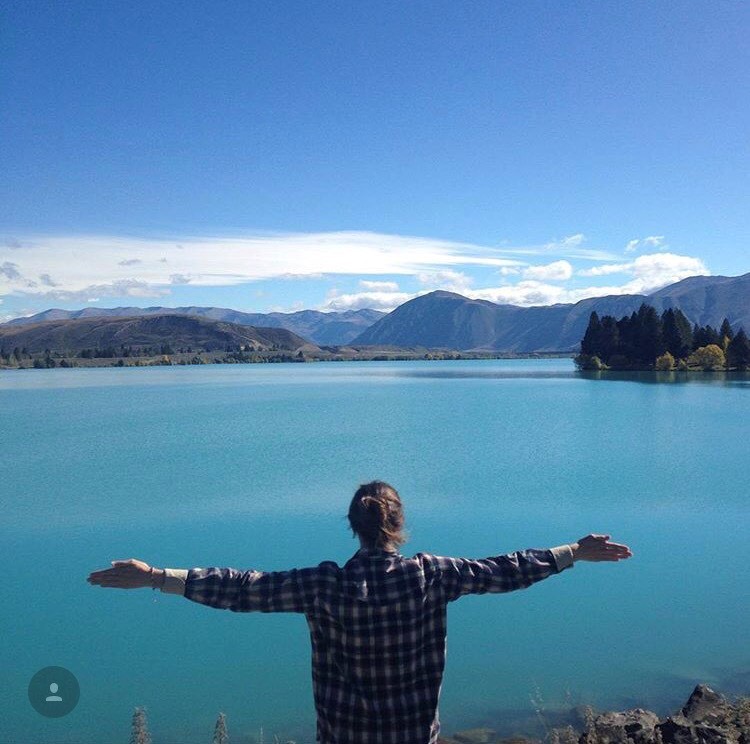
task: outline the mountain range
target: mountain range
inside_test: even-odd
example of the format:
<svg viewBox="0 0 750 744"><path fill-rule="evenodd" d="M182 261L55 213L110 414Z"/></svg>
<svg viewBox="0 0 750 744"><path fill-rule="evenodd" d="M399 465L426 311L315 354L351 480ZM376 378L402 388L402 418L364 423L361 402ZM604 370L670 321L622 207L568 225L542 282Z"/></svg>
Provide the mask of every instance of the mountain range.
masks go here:
<svg viewBox="0 0 750 744"><path fill-rule="evenodd" d="M750 329L750 273L738 277L692 276L648 295L617 295L585 299L574 304L528 307L498 304L440 290L414 298L387 314L370 309L333 313L306 310L293 313L248 313L216 307L87 308L76 312L54 309L25 318L17 318L0 326L0 341L6 346L25 346L29 348L76 348L126 343L123 339L147 339L126 341L133 344L210 345L272 345L289 350L317 346L383 346L519 353L575 351L585 331L591 312L619 317L636 311L644 301L661 312L669 307L680 308L693 324L719 326L726 316L734 328Z"/></svg>
<svg viewBox="0 0 750 744"><path fill-rule="evenodd" d="M648 295L617 295L586 299L573 304L532 307L521 307L468 298L451 292L435 291L406 302L372 325L353 341L360 345L374 344L469 350L485 350L523 353L576 350L585 331L591 312L619 317L636 311L642 303L650 304L660 312L670 307L680 308L691 322L718 327L726 316L735 329L741 326L750 331L750 273L738 277L706 276L690 277Z"/></svg>
<svg viewBox="0 0 750 744"><path fill-rule="evenodd" d="M192 306L172 308L155 306L146 308L132 307L102 308L86 308L79 310L50 309L31 316L14 319L3 325L24 325L54 320L68 320L98 317L134 317L154 315L176 314L193 316L259 328L282 328L320 345L346 345L364 330L386 314L379 311L368 309L326 313L313 310L306 310L290 313L248 313L227 308Z"/></svg>

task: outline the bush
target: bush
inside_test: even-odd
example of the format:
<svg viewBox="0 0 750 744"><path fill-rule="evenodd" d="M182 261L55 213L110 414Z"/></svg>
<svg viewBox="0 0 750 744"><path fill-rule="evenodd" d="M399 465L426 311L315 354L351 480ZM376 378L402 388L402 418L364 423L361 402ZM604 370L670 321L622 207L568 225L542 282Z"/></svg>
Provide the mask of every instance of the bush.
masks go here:
<svg viewBox="0 0 750 744"><path fill-rule="evenodd" d="M574 362L579 370L596 371L607 369L607 366L603 363L599 357L595 355L580 354L574 358Z"/></svg>
<svg viewBox="0 0 750 744"><path fill-rule="evenodd" d="M672 371L675 367L675 360L671 353L670 354L668 351L658 357L655 361L655 371Z"/></svg>
<svg viewBox="0 0 750 744"><path fill-rule="evenodd" d="M688 365L699 367L705 371L710 371L716 369L722 369L725 365L725 356L723 351L717 344L710 344L706 346L700 347L691 354L688 360Z"/></svg>

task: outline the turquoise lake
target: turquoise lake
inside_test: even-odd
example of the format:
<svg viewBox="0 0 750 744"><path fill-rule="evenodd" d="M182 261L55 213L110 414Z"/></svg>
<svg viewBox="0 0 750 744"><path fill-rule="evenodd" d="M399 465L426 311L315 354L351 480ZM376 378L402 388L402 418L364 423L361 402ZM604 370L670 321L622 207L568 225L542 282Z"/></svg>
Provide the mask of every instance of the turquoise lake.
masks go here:
<svg viewBox="0 0 750 744"><path fill-rule="evenodd" d="M683 703L696 683L705 682L728 694L750 693L750 597L748 457L750 453L750 377L709 374L654 382L654 375L585 376L575 372L570 359L0 371L3 610L0 616L0 743L85 744L128 741L133 707L146 707L154 744L208 743L218 711L226 712L232 744L279 740L315 741L308 629L303 616L226 613L150 590L122 591L89 586L85 577L113 560L134 557L162 567L225 566L270 570L346 561L358 548L344 516L357 485L378 478L393 484L403 497L410 539L401 551L483 558L529 547L555 547L595 531L632 547L634 558L615 564L581 563L522 592L463 598L449 607L448 657L440 708L444 734L483 724L510 733L557 709L585 703L601 708L650 707L663 715ZM76 710L62 719L43 719L30 706L26 688L37 669L64 665L77 676L82 693Z"/></svg>

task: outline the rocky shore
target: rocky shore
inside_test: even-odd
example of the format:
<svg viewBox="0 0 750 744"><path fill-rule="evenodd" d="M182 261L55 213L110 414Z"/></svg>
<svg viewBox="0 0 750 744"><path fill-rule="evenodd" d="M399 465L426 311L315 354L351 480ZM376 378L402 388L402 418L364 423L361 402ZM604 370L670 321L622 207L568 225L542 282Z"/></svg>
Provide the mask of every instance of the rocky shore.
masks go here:
<svg viewBox="0 0 750 744"><path fill-rule="evenodd" d="M680 711L662 719L653 712L638 708L620 712L596 712L590 708L576 709L571 712L570 720L574 722L563 727L550 728L543 740L524 737L502 737L490 728L479 728L458 732L449 737L440 737L439 744L643 744L750 744L750 697L731 701L704 685L697 685Z"/></svg>

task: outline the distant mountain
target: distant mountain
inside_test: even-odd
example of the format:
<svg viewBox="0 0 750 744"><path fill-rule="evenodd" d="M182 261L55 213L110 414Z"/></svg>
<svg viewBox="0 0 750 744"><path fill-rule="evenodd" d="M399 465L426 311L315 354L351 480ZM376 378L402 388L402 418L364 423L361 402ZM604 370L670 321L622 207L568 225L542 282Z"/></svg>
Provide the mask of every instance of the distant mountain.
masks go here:
<svg viewBox="0 0 750 744"><path fill-rule="evenodd" d="M31 353L40 353L47 349L75 353L84 349L127 346L140 347L168 344L174 348L183 347L206 351L224 350L228 346L249 346L257 350L276 348L291 351L315 351L317 347L284 328L259 328L192 316L173 314L163 314L137 317L90 317L50 320L33 324L0 325L0 347L11 349L16 347L25 348Z"/></svg>
<svg viewBox="0 0 750 744"><path fill-rule="evenodd" d="M735 328L741 326L750 331L750 273L737 277L691 277L648 295L618 295L586 299L577 303L525 308L471 299L451 292L437 291L408 301L372 325L354 340L357 345L374 344L458 349L519 352L552 351L572 351L576 349L585 331L591 312L619 317L633 312L644 302L652 305L660 312L670 307L679 307L692 323L719 325L726 316Z"/></svg>
<svg viewBox="0 0 750 744"><path fill-rule="evenodd" d="M14 319L3 325L24 325L50 320L61 320L100 317L133 317L154 315L177 314L202 317L260 328L284 328L317 344L324 345L344 345L349 343L364 330L386 314L370 309L328 313L312 310L307 310L291 313L247 313L225 308L192 306L175 308L157 307L142 308L134 307L100 308L86 308L74 311L51 309L29 317Z"/></svg>

